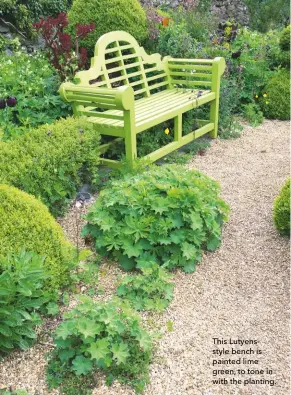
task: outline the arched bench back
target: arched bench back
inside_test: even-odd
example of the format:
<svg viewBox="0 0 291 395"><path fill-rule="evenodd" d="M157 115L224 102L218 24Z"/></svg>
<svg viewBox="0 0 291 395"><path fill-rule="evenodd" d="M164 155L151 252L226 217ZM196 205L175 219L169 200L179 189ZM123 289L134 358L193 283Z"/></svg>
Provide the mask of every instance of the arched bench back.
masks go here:
<svg viewBox="0 0 291 395"><path fill-rule="evenodd" d="M123 31L116 31L107 33L100 37L96 44L94 56L91 60L91 66L89 70L80 72L76 74L75 81L83 85L112 88L122 85L130 85L134 90L135 98L148 97L159 90L166 89L170 86L169 76L166 70L166 63L162 61L159 54L148 55L145 51L130 34Z"/></svg>

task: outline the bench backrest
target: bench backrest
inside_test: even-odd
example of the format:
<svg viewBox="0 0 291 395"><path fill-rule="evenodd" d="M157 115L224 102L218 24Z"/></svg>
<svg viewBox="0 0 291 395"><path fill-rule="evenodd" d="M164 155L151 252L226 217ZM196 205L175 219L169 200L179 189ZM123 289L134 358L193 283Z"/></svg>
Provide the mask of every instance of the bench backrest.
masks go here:
<svg viewBox="0 0 291 395"><path fill-rule="evenodd" d="M157 54L149 55L144 50L131 35L123 31L115 31L103 35L97 42L95 48L94 56L91 60L91 66L89 70L80 72L76 74L75 81L83 85L112 88L122 85L128 85L132 86L136 99L143 97L147 97L159 90L166 89L170 84L170 79L165 67L165 63L161 59L161 55Z"/></svg>

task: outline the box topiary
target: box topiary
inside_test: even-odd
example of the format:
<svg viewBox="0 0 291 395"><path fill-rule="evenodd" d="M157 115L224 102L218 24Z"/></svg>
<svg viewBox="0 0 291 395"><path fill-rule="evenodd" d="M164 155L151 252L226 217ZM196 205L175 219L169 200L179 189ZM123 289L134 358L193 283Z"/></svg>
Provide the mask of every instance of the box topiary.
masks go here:
<svg viewBox="0 0 291 395"><path fill-rule="evenodd" d="M273 214L275 225L279 232L283 235L290 235L290 179L288 179L282 188L279 194L274 201L274 205Z"/></svg>
<svg viewBox="0 0 291 395"><path fill-rule="evenodd" d="M66 240L60 226L51 215L46 206L34 197L18 189L8 185L0 184L0 216L1 220L0 233L0 259L4 259L8 253L16 253L24 249L35 252L41 256L46 257L44 264L47 269L50 276L47 285L52 288L56 288L66 283L69 268L72 263L73 252L73 248L70 243Z"/></svg>
<svg viewBox="0 0 291 395"><path fill-rule="evenodd" d="M290 120L290 80L289 71L282 69L275 74L270 80L267 84L264 90L266 95L267 95L261 103L262 105L263 112L266 117L270 119Z"/></svg>
<svg viewBox="0 0 291 395"><path fill-rule="evenodd" d="M160 167L154 166L149 170L137 175L129 175L120 180L115 180L105 189L101 193L97 201L91 208L87 216L88 222L83 231L83 236L90 235L95 241L97 251L104 255L110 256L119 261L123 268L129 270L135 267L144 268L152 262L162 264L166 263L169 270L179 266L186 272L194 272L195 264L200 261L203 249L214 250L221 244L221 230L222 224L227 218L228 206L219 196L219 185L205 175L195 170L188 171L181 166L169 165Z"/></svg>
<svg viewBox="0 0 291 395"><path fill-rule="evenodd" d="M68 14L69 26L69 31L77 24L86 24L92 22L96 24L96 29L85 38L80 41L80 45L85 47L88 51L90 55L93 55L96 42L100 36L111 31L122 30L127 32L134 36L137 41L141 42L147 38L148 34L146 15L138 0L87 0L85 4L83 0L75 0Z"/></svg>
<svg viewBox="0 0 291 395"><path fill-rule="evenodd" d="M60 215L64 213L66 207L74 196L79 186L83 183L89 182L93 186L97 179L97 175L99 159L99 146L100 136L89 122L82 118L66 118L49 125L44 125L8 142L0 142L0 183L12 185L41 199L44 204L48 206L53 215Z"/></svg>

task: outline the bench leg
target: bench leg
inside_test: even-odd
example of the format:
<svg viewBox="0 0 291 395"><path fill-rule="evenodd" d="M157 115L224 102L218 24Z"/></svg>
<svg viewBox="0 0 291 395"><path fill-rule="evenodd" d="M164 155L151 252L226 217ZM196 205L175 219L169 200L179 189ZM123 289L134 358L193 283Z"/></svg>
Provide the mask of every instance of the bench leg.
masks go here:
<svg viewBox="0 0 291 395"><path fill-rule="evenodd" d="M210 109L210 122L214 123L214 129L209 134L211 138L217 138L218 132L218 121L219 105L219 101L220 100L216 99L215 100L211 102Z"/></svg>
<svg viewBox="0 0 291 395"><path fill-rule="evenodd" d="M180 114L174 118L174 141L180 141L182 137L182 114Z"/></svg>
<svg viewBox="0 0 291 395"><path fill-rule="evenodd" d="M130 111L125 111L124 119L125 137L125 148L126 160L129 166L132 167L134 161L137 157L136 136L133 117Z"/></svg>

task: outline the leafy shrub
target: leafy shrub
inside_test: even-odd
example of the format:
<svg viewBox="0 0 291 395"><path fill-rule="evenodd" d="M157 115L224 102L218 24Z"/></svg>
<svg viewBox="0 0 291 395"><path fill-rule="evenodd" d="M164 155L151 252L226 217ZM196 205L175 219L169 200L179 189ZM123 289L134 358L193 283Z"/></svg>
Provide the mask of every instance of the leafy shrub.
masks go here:
<svg viewBox="0 0 291 395"><path fill-rule="evenodd" d="M0 353L6 353L15 348L27 349L33 342L36 337L34 327L40 324L41 320L36 311L41 309L52 297L48 291L44 292L43 288L44 284L48 277L44 264L44 259L33 253L29 253L22 250L19 254L9 255L1 260L0 264L3 270L0 270L0 292L1 298L0 321Z"/></svg>
<svg viewBox="0 0 291 395"><path fill-rule="evenodd" d="M148 34L146 16L145 12L142 8L138 0L87 0L85 8L83 0L74 0L72 7L68 13L68 17L71 31L77 24L86 24L92 22L96 25L96 29L85 38L80 41L80 44L86 48L90 54L93 54L95 45L100 36L108 32L118 30L123 30L131 34L137 41L141 42L147 38Z"/></svg>
<svg viewBox="0 0 291 395"><path fill-rule="evenodd" d="M50 123L63 116L67 116L71 111L70 107L62 101L57 91L59 87L60 81L58 77L54 72L52 68L44 57L40 55L31 56L23 53L17 53L13 56L8 56L4 55L0 56L0 98L5 98L9 96L13 96L17 98L17 105L11 108L7 107L3 110L0 109L0 125L4 130L4 138L9 139L41 124Z"/></svg>
<svg viewBox="0 0 291 395"><path fill-rule="evenodd" d="M277 57L277 64L288 69L290 69L290 25L286 28L285 28L281 34L279 43L280 47L280 51Z"/></svg>
<svg viewBox="0 0 291 395"><path fill-rule="evenodd" d="M290 119L290 80L289 71L282 69L273 76L267 84L265 88L266 98L261 102L263 111L265 116L270 119L275 119L286 120Z"/></svg>
<svg viewBox="0 0 291 395"><path fill-rule="evenodd" d="M35 32L32 23L42 17L51 16L51 17L55 16L59 13L67 10L70 4L70 0L0 0L0 16L7 22L11 23L19 30L30 38L35 37Z"/></svg>
<svg viewBox="0 0 291 395"><path fill-rule="evenodd" d="M14 186L38 197L46 204L54 215L63 214L68 203L74 196L81 183L88 182L94 184L97 177L97 168L99 161L99 135L90 123L81 118L68 118L64 120L59 120L55 124L42 126L9 142L0 142L0 182Z"/></svg>
<svg viewBox="0 0 291 395"><path fill-rule="evenodd" d="M76 72L83 67L84 67L87 61L87 51L84 47L79 48L79 40L86 37L89 33L95 29L95 25L93 23L88 25L82 25L78 24L75 28L74 35L72 36L64 33L64 29L68 24L67 14L61 13L55 18L41 19L39 22L34 24L35 28L40 32L45 42L45 46L49 60L52 65L57 71L62 81L73 78Z"/></svg>
<svg viewBox="0 0 291 395"><path fill-rule="evenodd" d="M6 50L7 49L11 51L19 51L21 47L21 44L18 37L12 38L8 38L3 35L0 35L0 54L4 53Z"/></svg>
<svg viewBox="0 0 291 395"><path fill-rule="evenodd" d="M134 276L127 276L122 279L117 290L117 295L129 301L135 310L153 310L162 311L167 308L173 297L173 284L168 281L172 278L171 277L164 268L159 266L157 263L148 261L138 263L137 267L142 271L142 274Z"/></svg>
<svg viewBox="0 0 291 395"><path fill-rule="evenodd" d="M250 18L250 26L253 30L257 30L264 33L273 28L273 29L278 27L284 24L288 17L290 5L289 0L278 0L275 2L271 0L260 0L262 1L254 0L243 0L248 7L249 14Z"/></svg>
<svg viewBox="0 0 291 395"><path fill-rule="evenodd" d="M127 307L117 301L96 304L88 297L82 297L83 303L64 315L65 321L57 327L54 340L56 347L51 356L47 372L48 381L51 388L63 384L70 375L85 376L97 368L103 370L107 376L107 384L111 384L115 378L132 385L139 390L143 389L148 375L148 366L151 356L151 341L149 335L140 325L140 321L137 315ZM57 366L62 366L61 372Z"/></svg>
<svg viewBox="0 0 291 395"><path fill-rule="evenodd" d="M161 31L158 42L157 50L161 55L166 56L168 55L179 58L188 58L195 57L197 42L191 36L187 31L184 24L178 24L170 23L170 25L166 28Z"/></svg>
<svg viewBox="0 0 291 395"><path fill-rule="evenodd" d="M180 7L172 11L172 18L176 24L184 24L185 30L189 33L191 37L199 42L207 42L211 34L215 32L218 26L219 21L215 14L208 11L202 10L196 7L188 7L186 8Z"/></svg>
<svg viewBox="0 0 291 395"><path fill-rule="evenodd" d="M0 0L0 15L6 22L10 23L14 26L19 30L23 32L30 38L34 36L34 31L32 27L32 15L27 5L25 0Z"/></svg>
<svg viewBox="0 0 291 395"><path fill-rule="evenodd" d="M193 272L195 268L195 263L201 259L202 249L214 250L220 245L221 237L221 225L227 217L228 207L218 196L219 190L218 184L196 170L188 171L183 167L175 166L154 167L150 170L140 174L126 177L122 180L116 180L111 182L110 186L102 191L97 201L91 208L87 216L88 222L83 231L83 235L91 235L96 243L96 248L101 254L111 256L119 261L123 268L129 270L148 261L155 260L160 264L167 263L169 268L182 267L185 272Z"/></svg>
<svg viewBox="0 0 291 395"><path fill-rule="evenodd" d="M239 112L239 86L235 78L229 78L225 79L222 79L221 83L220 100L219 105L218 130L220 137L225 138L234 138L239 136L239 128L235 119L235 114Z"/></svg>
<svg viewBox="0 0 291 395"><path fill-rule="evenodd" d="M65 283L72 257L72 247L66 240L60 227L49 213L47 208L39 201L32 196L13 187L0 184L0 216L1 220L0 235L0 257L2 260L1 269L6 270L2 263L5 263L4 259L8 253L18 252L23 248L29 251L33 251L41 256L46 256L44 264L47 269L49 277L46 285L53 289Z"/></svg>
<svg viewBox="0 0 291 395"><path fill-rule="evenodd" d="M210 146L210 140L209 140L205 138L200 138L198 139L193 141L183 147L183 151L187 153L191 153L193 155L204 153Z"/></svg>
<svg viewBox="0 0 291 395"><path fill-rule="evenodd" d="M60 13L62 12L66 12L69 8L71 4L71 0L27 0L27 5L29 9L32 14L33 21L36 21L43 17L52 17L56 16Z"/></svg>
<svg viewBox="0 0 291 395"><path fill-rule="evenodd" d="M279 232L283 235L290 235L290 179L288 179L282 188L279 194L276 198L274 204L274 210L273 212L275 225Z"/></svg>
<svg viewBox="0 0 291 395"><path fill-rule="evenodd" d="M256 126L260 125L263 121L264 119L262 111L260 111L260 107L256 104L252 103L248 103L250 104L244 105L243 110L244 117L252 126Z"/></svg>
<svg viewBox="0 0 291 395"><path fill-rule="evenodd" d="M239 88L238 93L239 93L238 98L242 104L247 104L252 102L255 95L260 94L268 81L274 73L271 69L272 58L277 56L279 52L279 33L271 31L265 34L254 32L246 28L239 30L238 36L236 38L231 44L230 48L233 54L241 53L237 59L231 59L232 71L231 73L238 81ZM270 47L275 53L270 53Z"/></svg>
<svg viewBox="0 0 291 395"><path fill-rule="evenodd" d="M286 51L290 51L290 25L284 29L280 37L280 41L279 43L281 50Z"/></svg>

